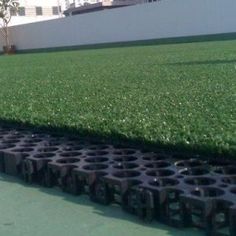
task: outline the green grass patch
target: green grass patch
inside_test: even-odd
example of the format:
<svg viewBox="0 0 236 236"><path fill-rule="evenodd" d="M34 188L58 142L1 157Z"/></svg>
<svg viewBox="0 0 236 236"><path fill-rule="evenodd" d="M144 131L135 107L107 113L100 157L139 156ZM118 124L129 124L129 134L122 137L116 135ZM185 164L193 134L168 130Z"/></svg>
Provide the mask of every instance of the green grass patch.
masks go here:
<svg viewBox="0 0 236 236"><path fill-rule="evenodd" d="M236 41L224 41L220 42L212 42L170 45L148 46L70 51L66 52L27 54L0 57L0 119L13 120L37 125L72 128L76 131L82 130L111 137L115 135L125 137L131 140L135 139L150 143L184 147L201 151L211 151L234 155L236 148Z"/></svg>

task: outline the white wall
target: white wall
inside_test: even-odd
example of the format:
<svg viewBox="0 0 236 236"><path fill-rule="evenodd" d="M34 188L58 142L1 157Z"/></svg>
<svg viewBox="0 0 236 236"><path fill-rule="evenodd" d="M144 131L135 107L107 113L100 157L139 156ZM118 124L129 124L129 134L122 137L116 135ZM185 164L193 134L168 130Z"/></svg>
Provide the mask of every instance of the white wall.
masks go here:
<svg viewBox="0 0 236 236"><path fill-rule="evenodd" d="M50 21L17 26L11 29L13 43L20 49L30 49L92 44L100 43L152 39L174 37L236 32L236 0L165 0L155 3L143 4L127 7L79 15Z"/></svg>
<svg viewBox="0 0 236 236"><path fill-rule="evenodd" d="M57 19L65 16L57 15L53 15L55 16L13 16L9 25L12 26L26 24L36 22L46 21L54 19Z"/></svg>

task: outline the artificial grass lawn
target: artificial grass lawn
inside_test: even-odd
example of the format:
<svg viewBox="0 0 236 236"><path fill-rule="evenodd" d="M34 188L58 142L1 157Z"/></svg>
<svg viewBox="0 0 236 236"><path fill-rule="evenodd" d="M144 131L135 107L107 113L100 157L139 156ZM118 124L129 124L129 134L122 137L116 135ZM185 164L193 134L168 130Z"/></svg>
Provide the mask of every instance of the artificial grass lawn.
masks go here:
<svg viewBox="0 0 236 236"><path fill-rule="evenodd" d="M185 44L148 46L71 51L50 53L28 54L0 57L0 119L10 119L40 125L74 128L80 130L85 130L106 135L117 134L132 139L139 139L148 142L193 148L193 149L214 151L221 153L234 154L236 149L236 41L222 41Z"/></svg>

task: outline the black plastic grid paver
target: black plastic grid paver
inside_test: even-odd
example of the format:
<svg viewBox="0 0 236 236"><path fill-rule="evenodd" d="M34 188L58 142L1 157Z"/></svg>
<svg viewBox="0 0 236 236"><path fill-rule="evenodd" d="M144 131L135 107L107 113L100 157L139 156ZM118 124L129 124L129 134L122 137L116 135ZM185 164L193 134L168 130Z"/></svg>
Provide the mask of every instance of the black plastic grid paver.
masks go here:
<svg viewBox="0 0 236 236"><path fill-rule="evenodd" d="M177 227L196 227L204 229L207 235L236 236L236 161L224 159L202 158L198 156L189 156L173 153L144 151L122 146L107 145L99 142L93 142L75 137L35 132L25 129L16 129L12 127L0 127L0 171L12 175L19 176L29 183L37 183L46 187L59 186L62 190L76 195L83 194L88 194L91 200L103 204L117 203L126 211L136 215L147 222L155 219L166 224Z"/></svg>

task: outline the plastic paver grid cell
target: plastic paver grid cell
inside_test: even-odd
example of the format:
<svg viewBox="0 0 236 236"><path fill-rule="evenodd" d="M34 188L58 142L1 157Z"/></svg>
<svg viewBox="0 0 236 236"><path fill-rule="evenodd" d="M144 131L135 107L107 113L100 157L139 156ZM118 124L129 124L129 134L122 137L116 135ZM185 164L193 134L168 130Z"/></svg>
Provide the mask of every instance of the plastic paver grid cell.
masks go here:
<svg viewBox="0 0 236 236"><path fill-rule="evenodd" d="M37 183L46 187L59 186L63 191L73 194L88 194L91 200L103 204L117 203L126 211L136 215L143 220L150 221L154 219L166 224L177 227L196 227L204 229L207 235L236 236L236 165L234 160L205 158L198 156L188 156L172 153L144 151L127 147L93 142L77 137L73 137L35 132L25 129L16 129L12 127L0 127L0 171L12 175L18 176L29 183Z"/></svg>

